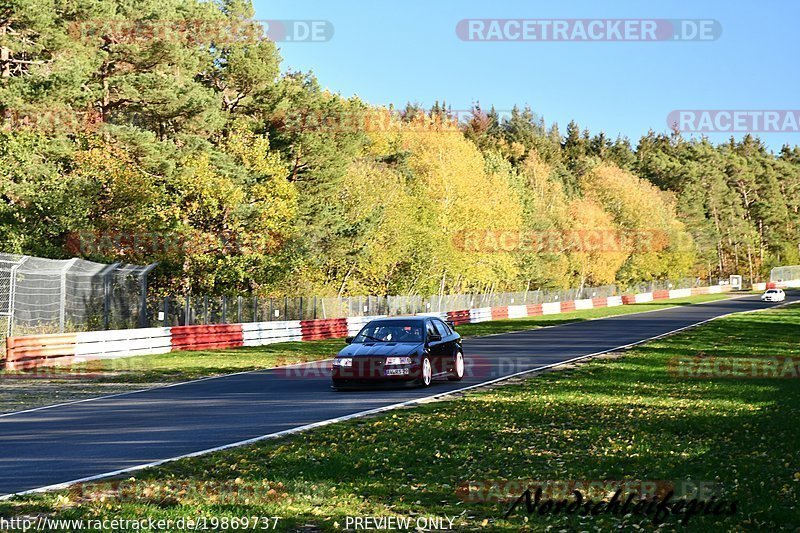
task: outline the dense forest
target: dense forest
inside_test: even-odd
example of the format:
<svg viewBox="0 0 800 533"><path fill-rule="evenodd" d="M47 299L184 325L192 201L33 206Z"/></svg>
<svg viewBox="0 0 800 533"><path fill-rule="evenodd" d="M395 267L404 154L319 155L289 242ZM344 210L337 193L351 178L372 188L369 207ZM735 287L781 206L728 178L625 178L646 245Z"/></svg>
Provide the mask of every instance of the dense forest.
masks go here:
<svg viewBox="0 0 800 533"><path fill-rule="evenodd" d="M739 273L752 280L762 279L773 265L799 263L800 149L784 147L777 156L751 135L719 146L671 133L649 133L636 142L583 130L576 124L546 124L527 106L504 114L476 103L470 113L454 113L444 102L387 109L323 89L311 72L282 72L276 44L264 38L248 1L152 0L9 0L0 5L0 251L58 258L77 256L102 262L159 263L157 283L163 291L200 293L317 294L398 294L569 287L696 276L707 278ZM534 246L495 247L498 234L526 236ZM587 245L584 235L614 242Z"/></svg>

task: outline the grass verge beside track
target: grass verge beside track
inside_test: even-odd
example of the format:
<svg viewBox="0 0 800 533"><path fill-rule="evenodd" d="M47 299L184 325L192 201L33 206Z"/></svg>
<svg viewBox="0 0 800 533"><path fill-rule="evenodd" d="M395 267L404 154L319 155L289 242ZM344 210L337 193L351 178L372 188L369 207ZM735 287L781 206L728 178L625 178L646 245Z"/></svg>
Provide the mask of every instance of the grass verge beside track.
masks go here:
<svg viewBox="0 0 800 533"><path fill-rule="evenodd" d="M40 369L28 372L0 372L0 412L9 412L58 403L135 390L205 377L273 367L329 358L345 345L342 339L281 343L258 347L248 347L224 350L172 352L167 354L143 356L93 362L68 368ZM464 337L515 331L584 320L619 315L716 300L727 297L720 294L573 312L555 315L503 320L458 326L458 330Z"/></svg>
<svg viewBox="0 0 800 533"><path fill-rule="evenodd" d="M53 494L24 497L0 503L0 517L40 514L69 518L88 517L141 518L280 516L278 529L316 528L333 531L346 527L349 516L454 517L457 530L606 531L614 528L670 531L678 528L679 516L669 516L660 527L653 526L651 516L621 516L529 515L522 509L505 519L508 502L465 501L457 492L462 483L492 480L618 480L690 482L712 487L715 498L739 503L733 516L697 515L689 520L689 530L716 531L743 530L796 531L800 511L800 380L787 378L685 377L670 370L676 357L711 357L744 358L751 362L779 356L800 359L800 305L780 309L735 315L626 351L623 358L595 360L566 371L552 372L520 383L466 394L462 397L329 426L285 438L172 463L138 473L135 478L93 484Z"/></svg>

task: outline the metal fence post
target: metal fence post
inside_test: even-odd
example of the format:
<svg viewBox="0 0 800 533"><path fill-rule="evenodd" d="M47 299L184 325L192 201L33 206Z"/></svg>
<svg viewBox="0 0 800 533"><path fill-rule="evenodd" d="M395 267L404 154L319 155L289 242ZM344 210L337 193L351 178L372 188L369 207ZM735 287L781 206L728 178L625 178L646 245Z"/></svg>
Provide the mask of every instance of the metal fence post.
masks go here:
<svg viewBox="0 0 800 533"><path fill-rule="evenodd" d="M147 313L147 277L150 271L157 266L158 262L152 263L146 266L140 275L140 298L139 321L139 327L144 328L148 326Z"/></svg>
<svg viewBox="0 0 800 533"><path fill-rule="evenodd" d="M163 323L163 327L168 327L169 325L169 296L167 296L163 298L163 312L164 316Z"/></svg>
<svg viewBox="0 0 800 533"><path fill-rule="evenodd" d="M117 262L110 265L106 268L103 274L103 326L104 330L108 330L110 327L110 315L112 291L111 284L111 276L113 272L121 263Z"/></svg>
<svg viewBox="0 0 800 533"><path fill-rule="evenodd" d="M237 320L238 324L243 322L243 318L242 307L243 300L242 296L238 296L237 299Z"/></svg>
<svg viewBox="0 0 800 533"><path fill-rule="evenodd" d="M227 321L227 298L224 294L222 297L221 314L221 323L226 325Z"/></svg>
<svg viewBox="0 0 800 533"><path fill-rule="evenodd" d="M66 275L68 270L78 261L77 257L72 259L68 260L62 269L60 275L60 291L59 314L59 331L63 333L65 330L66 308Z"/></svg>

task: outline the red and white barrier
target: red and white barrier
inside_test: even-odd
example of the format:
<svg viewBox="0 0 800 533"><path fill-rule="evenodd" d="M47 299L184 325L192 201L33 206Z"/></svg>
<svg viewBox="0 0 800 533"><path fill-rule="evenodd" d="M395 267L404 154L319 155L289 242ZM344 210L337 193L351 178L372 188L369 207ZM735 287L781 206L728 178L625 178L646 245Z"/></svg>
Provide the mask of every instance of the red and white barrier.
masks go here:
<svg viewBox="0 0 800 533"><path fill-rule="evenodd" d="M542 315L559 314L561 313L561 302L548 302L550 303L545 303L541 305Z"/></svg>
<svg viewBox="0 0 800 533"><path fill-rule="evenodd" d="M508 307L508 318L518 318L527 317L527 305L512 305Z"/></svg>
<svg viewBox="0 0 800 533"><path fill-rule="evenodd" d="M277 321L234 324L179 326L163 328L150 328L29 336L7 338L5 369L13 370L69 364L92 360L167 353L186 350L213 350L249 346L260 346L274 343L338 338L357 334L366 323L381 316L358 317L292 321ZM428 312L419 314L452 321L457 325L495 320L557 314L574 311L686 297L703 294L714 294L729 291L730 285L686 289L662 290L638 294L535 304L489 307L443 312Z"/></svg>
<svg viewBox="0 0 800 533"><path fill-rule="evenodd" d="M301 321L302 340L320 340L341 337L346 337L348 334L348 326L346 317L329 319L305 320Z"/></svg>
<svg viewBox="0 0 800 533"><path fill-rule="evenodd" d="M348 336L354 336L358 334L364 325L375 319L382 318L386 317L388 315L374 315L376 316L352 317L347 318Z"/></svg>
<svg viewBox="0 0 800 533"><path fill-rule="evenodd" d="M172 338L170 328L143 328L137 329L86 332L29 336L8 338L5 365L6 370L20 370L45 366L58 366L86 362L92 360L169 353L172 349Z"/></svg>
<svg viewBox="0 0 800 533"><path fill-rule="evenodd" d="M492 319L491 307L481 307L483 308L470 309L470 323L479 323L493 320Z"/></svg>
<svg viewBox="0 0 800 533"><path fill-rule="evenodd" d="M427 316L439 318L443 320L447 320L447 312L425 312L421 313L417 313L418 316Z"/></svg>
<svg viewBox="0 0 800 533"><path fill-rule="evenodd" d="M170 328L144 328L138 329L83 332L76 333L75 353L76 357L83 357L87 359L110 359L135 355L148 355L169 353L171 349L171 333Z"/></svg>
<svg viewBox="0 0 800 533"><path fill-rule="evenodd" d="M470 323L471 319L471 310L460 310L456 311L451 311L447 313L447 319L457 326Z"/></svg>
<svg viewBox="0 0 800 533"><path fill-rule="evenodd" d="M569 300L567 301L562 301L560 304L560 309L561 313L571 312L576 310L575 304L575 300Z"/></svg>
<svg viewBox="0 0 800 533"><path fill-rule="evenodd" d="M301 321L297 321L284 321L262 322L246 323L242 324L243 346L260 346L282 342L303 341L302 332Z"/></svg>
<svg viewBox="0 0 800 533"><path fill-rule="evenodd" d="M243 346L242 324L219 324L217 325L203 325L177 326L170 328L171 338L171 351L196 350L210 350L232 348Z"/></svg>
<svg viewBox="0 0 800 533"><path fill-rule="evenodd" d="M753 284L753 290L758 290L775 289L800 288L800 280L790 280L788 281L770 282L758 284Z"/></svg>
<svg viewBox="0 0 800 533"><path fill-rule="evenodd" d="M692 295L691 289L673 289L668 292L668 299L684 298L689 297Z"/></svg>

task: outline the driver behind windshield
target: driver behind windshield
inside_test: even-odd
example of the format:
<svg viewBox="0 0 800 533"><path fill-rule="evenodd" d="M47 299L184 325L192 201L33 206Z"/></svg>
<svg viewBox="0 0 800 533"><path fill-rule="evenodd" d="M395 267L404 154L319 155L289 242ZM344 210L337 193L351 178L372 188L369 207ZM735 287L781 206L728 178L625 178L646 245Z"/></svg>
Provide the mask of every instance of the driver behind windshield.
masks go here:
<svg viewBox="0 0 800 533"><path fill-rule="evenodd" d="M364 330L354 339L353 343L376 342L386 342L415 343L422 342L422 325L419 323L401 323L397 324L381 323L377 323Z"/></svg>

